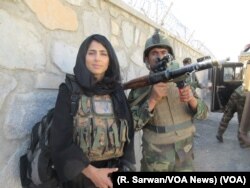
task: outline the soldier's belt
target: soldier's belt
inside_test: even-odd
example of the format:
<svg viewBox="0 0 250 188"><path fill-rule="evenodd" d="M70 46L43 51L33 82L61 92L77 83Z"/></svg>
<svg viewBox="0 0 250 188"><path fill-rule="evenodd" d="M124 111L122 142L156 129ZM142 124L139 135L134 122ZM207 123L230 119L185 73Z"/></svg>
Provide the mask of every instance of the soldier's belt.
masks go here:
<svg viewBox="0 0 250 188"><path fill-rule="evenodd" d="M193 123L191 121L187 121L179 124L167 126L157 125L148 124L144 127L156 133L168 133L170 132L179 130L187 128L193 126Z"/></svg>

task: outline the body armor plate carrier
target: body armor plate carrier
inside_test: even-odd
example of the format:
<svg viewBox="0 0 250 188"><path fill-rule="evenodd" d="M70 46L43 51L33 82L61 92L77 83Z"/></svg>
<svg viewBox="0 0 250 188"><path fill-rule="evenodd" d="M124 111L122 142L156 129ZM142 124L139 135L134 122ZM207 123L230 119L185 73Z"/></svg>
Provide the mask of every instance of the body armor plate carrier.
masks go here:
<svg viewBox="0 0 250 188"><path fill-rule="evenodd" d="M84 95L82 95L79 101L79 107L76 115L74 118L74 133L73 138L75 143L80 146L84 153L88 157L90 161L97 161L110 159L115 157L119 157L123 155L123 150L125 142L128 141L128 126L126 120L118 120L114 117L113 108L112 102L109 95L88 97Z"/></svg>

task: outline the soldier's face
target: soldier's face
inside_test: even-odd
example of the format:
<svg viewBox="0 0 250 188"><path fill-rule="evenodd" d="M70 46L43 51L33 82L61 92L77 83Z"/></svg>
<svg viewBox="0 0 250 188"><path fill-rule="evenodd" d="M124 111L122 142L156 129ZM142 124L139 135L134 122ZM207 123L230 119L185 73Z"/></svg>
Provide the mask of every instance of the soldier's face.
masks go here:
<svg viewBox="0 0 250 188"><path fill-rule="evenodd" d="M168 50L164 48L155 48L151 49L148 55L148 57L146 57L146 62L148 62L150 66L150 67L154 67L157 63L157 58L163 59L162 58L165 56L169 54Z"/></svg>
<svg viewBox="0 0 250 188"><path fill-rule="evenodd" d="M191 64L191 61L184 61L183 64L185 66Z"/></svg>

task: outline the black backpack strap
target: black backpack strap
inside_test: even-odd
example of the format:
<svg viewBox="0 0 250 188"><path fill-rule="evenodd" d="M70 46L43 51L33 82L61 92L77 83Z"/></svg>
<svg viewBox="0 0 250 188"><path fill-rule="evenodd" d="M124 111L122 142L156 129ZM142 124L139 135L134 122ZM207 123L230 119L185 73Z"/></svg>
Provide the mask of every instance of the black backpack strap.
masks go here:
<svg viewBox="0 0 250 188"><path fill-rule="evenodd" d="M78 108L78 102L80 98L81 93L82 95L82 90L80 86L79 85L76 80L75 75L70 74L66 74L65 83L68 88L71 92L71 113L70 113L73 117L76 113Z"/></svg>

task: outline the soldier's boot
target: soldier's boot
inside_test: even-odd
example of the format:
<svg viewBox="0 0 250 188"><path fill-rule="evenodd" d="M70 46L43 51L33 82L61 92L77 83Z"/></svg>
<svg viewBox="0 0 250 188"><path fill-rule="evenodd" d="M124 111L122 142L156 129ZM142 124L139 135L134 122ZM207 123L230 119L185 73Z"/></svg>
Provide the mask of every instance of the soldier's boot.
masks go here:
<svg viewBox="0 0 250 188"><path fill-rule="evenodd" d="M226 130L226 128L224 124L220 123L220 125L217 132L216 137L218 141L222 143L223 141L223 135Z"/></svg>

